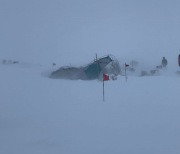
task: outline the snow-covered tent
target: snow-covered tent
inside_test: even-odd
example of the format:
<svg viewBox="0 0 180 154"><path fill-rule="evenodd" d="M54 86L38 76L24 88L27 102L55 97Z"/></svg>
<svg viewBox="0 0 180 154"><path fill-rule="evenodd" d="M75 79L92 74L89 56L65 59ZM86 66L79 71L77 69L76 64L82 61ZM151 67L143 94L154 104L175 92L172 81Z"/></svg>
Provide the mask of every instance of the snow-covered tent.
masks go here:
<svg viewBox="0 0 180 154"><path fill-rule="evenodd" d="M55 71L51 73L50 77L52 78L56 78L73 79L77 79L88 80L99 79L103 73L114 74L118 75L120 72L119 64L117 60L114 60L116 59L109 55L101 58L99 58L95 60L89 64L85 66L79 67L74 67L70 66L66 67L62 67ZM112 64L108 67L106 67L110 64Z"/></svg>

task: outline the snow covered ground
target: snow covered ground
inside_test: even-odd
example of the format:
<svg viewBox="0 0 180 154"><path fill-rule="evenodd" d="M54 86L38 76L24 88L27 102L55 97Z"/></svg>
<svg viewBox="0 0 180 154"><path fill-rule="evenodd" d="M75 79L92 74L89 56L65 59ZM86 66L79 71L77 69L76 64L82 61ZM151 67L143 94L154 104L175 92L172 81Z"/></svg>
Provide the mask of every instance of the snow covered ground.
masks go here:
<svg viewBox="0 0 180 154"><path fill-rule="evenodd" d="M46 68L40 65L24 65L19 64L15 65L0 65L0 153L3 154L121 154L180 154L180 103L179 99L180 87L180 76L175 75L170 75L141 77L129 76L127 84L123 76L119 76L117 81L109 81L105 82L105 102L102 101L102 82L94 80L93 81L69 80L54 80L43 76L42 73Z"/></svg>
<svg viewBox="0 0 180 154"><path fill-rule="evenodd" d="M180 1L175 0L72 0L0 0L0 154L180 154L180 68L177 64L177 59L180 52L180 17ZM118 76L118 81L106 81L105 86L105 102L102 101L102 82L95 80L90 81L50 79L46 76L52 68L52 64L56 63L55 67L64 66L83 66L96 59L96 53L98 58L111 53L119 60L120 66L124 67L125 63L129 64L133 61L137 61L138 65L135 72L128 72L128 80L126 84L124 76ZM162 57L167 58L168 62L167 70L162 70L154 73L154 69L161 64ZM140 73L148 76L139 77ZM179 71L179 75L175 72Z"/></svg>

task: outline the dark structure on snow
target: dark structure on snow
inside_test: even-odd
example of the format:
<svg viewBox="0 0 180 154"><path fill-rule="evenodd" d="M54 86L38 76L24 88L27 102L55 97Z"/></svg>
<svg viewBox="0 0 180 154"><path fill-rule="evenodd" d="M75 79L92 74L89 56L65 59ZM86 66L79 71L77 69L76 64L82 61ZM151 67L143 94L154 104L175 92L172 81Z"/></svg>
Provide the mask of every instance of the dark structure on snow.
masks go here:
<svg viewBox="0 0 180 154"><path fill-rule="evenodd" d="M103 73L110 74L108 75L113 75L118 76L116 75L120 74L120 67L118 61L119 60L117 60L111 56L107 55L109 56L107 56L97 59L93 62L85 66L79 67L74 67L70 66L62 67L55 71L51 73L50 78L70 79L74 80L75 79L88 80L99 79L101 80Z"/></svg>

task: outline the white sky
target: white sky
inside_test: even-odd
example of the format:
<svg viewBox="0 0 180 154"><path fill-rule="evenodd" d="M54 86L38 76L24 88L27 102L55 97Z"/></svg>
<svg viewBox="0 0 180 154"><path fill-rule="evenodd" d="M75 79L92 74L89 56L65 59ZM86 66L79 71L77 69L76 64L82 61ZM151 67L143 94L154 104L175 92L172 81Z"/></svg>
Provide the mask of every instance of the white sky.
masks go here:
<svg viewBox="0 0 180 154"><path fill-rule="evenodd" d="M45 63L50 63L55 62L66 65L72 63L78 64L85 63L92 60L97 52L99 56L108 54L112 54L119 58L127 59L136 58L143 59L148 62L152 62L157 63L164 56L175 61L177 56L180 52L180 1L176 0L0 0L0 59L14 59L24 61L29 61Z"/></svg>

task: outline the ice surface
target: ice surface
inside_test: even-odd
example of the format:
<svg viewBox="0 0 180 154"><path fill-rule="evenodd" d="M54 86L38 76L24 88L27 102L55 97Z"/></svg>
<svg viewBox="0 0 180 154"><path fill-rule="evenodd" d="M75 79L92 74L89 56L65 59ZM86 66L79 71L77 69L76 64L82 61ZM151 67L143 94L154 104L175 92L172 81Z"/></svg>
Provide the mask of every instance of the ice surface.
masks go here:
<svg viewBox="0 0 180 154"><path fill-rule="evenodd" d="M180 87L179 76L157 76L139 77L129 76L127 84L123 76L119 76L117 81L105 81L105 102L102 101L102 82L96 80L88 81L55 80L42 76L41 73L45 68L41 66L31 67L24 67L17 65L0 65L0 93L1 95L0 100L1 104L0 113L0 153L7 154L11 153L16 154L41 154L39 153L47 154L51 153L56 154L91 154L108 153L143 154L170 154L176 154L180 152L179 142L180 134L180 111L179 95Z"/></svg>

